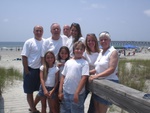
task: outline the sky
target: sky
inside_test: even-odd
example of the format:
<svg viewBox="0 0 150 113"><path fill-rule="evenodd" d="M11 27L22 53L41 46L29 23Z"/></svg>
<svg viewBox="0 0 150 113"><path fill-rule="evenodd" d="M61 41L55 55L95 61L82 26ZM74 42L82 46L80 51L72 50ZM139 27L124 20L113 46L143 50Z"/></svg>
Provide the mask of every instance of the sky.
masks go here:
<svg viewBox="0 0 150 113"><path fill-rule="evenodd" d="M86 34L91 33L95 33L98 38L99 33L103 31L107 31L110 33L112 41L150 41L150 0L0 0L0 42L7 41L19 42L23 42L28 39L33 37L33 28L35 25L39 25L43 26L44 30L43 38L47 38L51 36L50 27L52 23L59 23L62 29L63 25L67 24L70 25L74 22L80 24L81 30L83 37L86 37ZM61 34L63 33L61 29Z"/></svg>

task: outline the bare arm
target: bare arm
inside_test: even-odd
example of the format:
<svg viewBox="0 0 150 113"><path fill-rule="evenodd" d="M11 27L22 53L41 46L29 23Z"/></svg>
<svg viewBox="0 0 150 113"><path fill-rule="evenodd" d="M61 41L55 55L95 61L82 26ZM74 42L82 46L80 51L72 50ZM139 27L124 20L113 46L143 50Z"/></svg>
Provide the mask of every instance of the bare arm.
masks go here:
<svg viewBox="0 0 150 113"><path fill-rule="evenodd" d="M59 93L58 97L59 95L59 100L62 100L63 98L63 86L65 77L66 76L62 75L60 81L59 89Z"/></svg>
<svg viewBox="0 0 150 113"><path fill-rule="evenodd" d="M85 86L85 84L87 80L88 76L83 75L79 83L74 95L74 101L76 104L79 100L78 101L79 97L78 99L79 94L84 86Z"/></svg>
<svg viewBox="0 0 150 113"><path fill-rule="evenodd" d="M108 69L101 73L94 75L90 76L89 80L91 81L92 80L96 78L101 77L107 76L113 73L115 70L118 64L118 55L117 51L116 51L112 52L112 53L110 57L110 60Z"/></svg>
<svg viewBox="0 0 150 113"><path fill-rule="evenodd" d="M49 97L53 96L52 95L55 91L58 85L58 80L59 82L58 78L59 74L58 76L59 70L55 75L55 83L54 88L50 91L49 92Z"/></svg>
<svg viewBox="0 0 150 113"><path fill-rule="evenodd" d="M40 70L40 79L41 83L44 93L45 96L48 96L48 92L45 86L45 82L44 78L43 71Z"/></svg>
<svg viewBox="0 0 150 113"><path fill-rule="evenodd" d="M28 58L26 56L22 56L22 62L25 73L26 74L30 73L29 72L28 67Z"/></svg>
<svg viewBox="0 0 150 113"><path fill-rule="evenodd" d="M96 70L94 69L92 70L91 71L90 69L89 74L92 75L96 73Z"/></svg>

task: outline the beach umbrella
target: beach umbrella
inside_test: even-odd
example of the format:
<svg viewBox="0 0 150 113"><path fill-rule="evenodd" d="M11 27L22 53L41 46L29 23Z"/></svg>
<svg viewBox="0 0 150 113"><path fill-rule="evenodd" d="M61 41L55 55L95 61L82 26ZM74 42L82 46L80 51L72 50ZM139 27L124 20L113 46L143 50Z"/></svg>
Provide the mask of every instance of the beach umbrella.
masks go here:
<svg viewBox="0 0 150 113"><path fill-rule="evenodd" d="M124 48L129 49L133 49L138 48L136 46L129 44L125 45L124 44Z"/></svg>

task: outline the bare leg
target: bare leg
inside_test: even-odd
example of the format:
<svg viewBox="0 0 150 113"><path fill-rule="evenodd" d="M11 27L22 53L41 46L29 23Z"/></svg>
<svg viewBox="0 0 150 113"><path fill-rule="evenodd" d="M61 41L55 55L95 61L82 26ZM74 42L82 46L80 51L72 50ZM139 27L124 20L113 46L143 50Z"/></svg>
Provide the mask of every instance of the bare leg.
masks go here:
<svg viewBox="0 0 150 113"><path fill-rule="evenodd" d="M56 107L58 107L57 102L57 100L55 99L48 98L48 104L50 109L50 113L59 113L59 109Z"/></svg>
<svg viewBox="0 0 150 113"><path fill-rule="evenodd" d="M46 107L47 109L46 100L48 98L44 97L41 97L41 113L46 113Z"/></svg>
<svg viewBox="0 0 150 113"><path fill-rule="evenodd" d="M106 113L108 108L108 106L100 103L94 100L95 112L96 113Z"/></svg>
<svg viewBox="0 0 150 113"><path fill-rule="evenodd" d="M31 94L27 94L27 100L29 105L32 112L36 111L36 107L35 109L34 104L33 93Z"/></svg>
<svg viewBox="0 0 150 113"><path fill-rule="evenodd" d="M39 94L37 94L34 101L34 106L36 109L36 106L39 102L41 100L40 96L37 95Z"/></svg>

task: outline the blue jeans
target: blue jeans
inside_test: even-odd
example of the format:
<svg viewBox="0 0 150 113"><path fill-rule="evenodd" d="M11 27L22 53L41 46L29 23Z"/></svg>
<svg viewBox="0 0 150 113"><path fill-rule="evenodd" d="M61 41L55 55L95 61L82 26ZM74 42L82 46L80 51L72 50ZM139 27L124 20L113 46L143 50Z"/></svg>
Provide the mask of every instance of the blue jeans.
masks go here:
<svg viewBox="0 0 150 113"><path fill-rule="evenodd" d="M42 86L40 85L38 96L45 97L43 96L47 97L44 95L44 92ZM50 91L54 88L52 87L48 87L46 86L47 91ZM52 99L55 99L56 97L56 93L54 92L52 96Z"/></svg>
<svg viewBox="0 0 150 113"><path fill-rule="evenodd" d="M74 103L73 98L74 98L74 94L68 94L67 92L63 91L64 97L61 103L60 108L60 113L84 113L84 104L85 96L85 92L79 95L79 102L78 103Z"/></svg>

